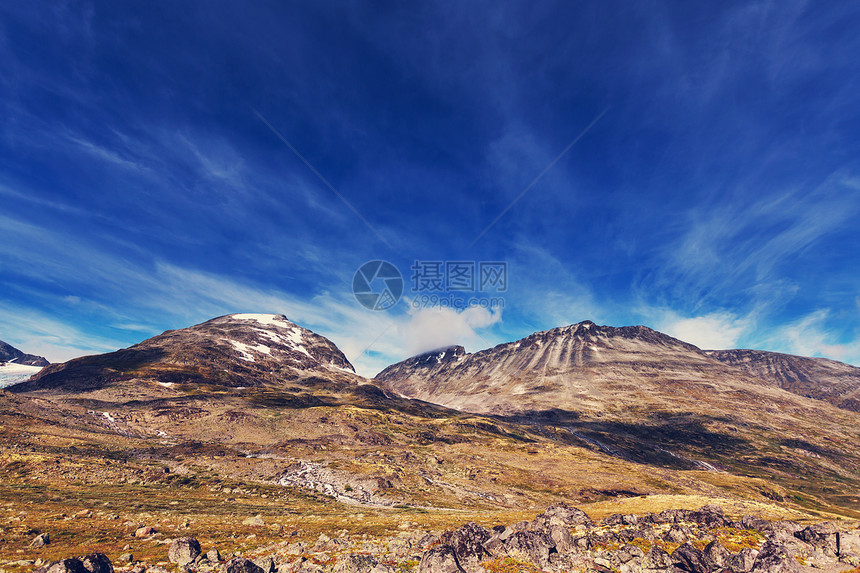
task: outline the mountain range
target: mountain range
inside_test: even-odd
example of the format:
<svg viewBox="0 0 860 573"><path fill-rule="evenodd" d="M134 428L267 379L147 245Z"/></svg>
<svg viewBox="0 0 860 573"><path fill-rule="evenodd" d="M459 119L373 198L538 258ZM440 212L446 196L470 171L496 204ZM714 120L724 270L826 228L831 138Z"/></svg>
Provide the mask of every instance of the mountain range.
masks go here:
<svg viewBox="0 0 860 573"><path fill-rule="evenodd" d="M708 351L643 326L610 327L588 321L543 332L472 354L457 346L422 354L388 367L371 380L360 376L333 342L276 314L234 314L159 335L128 348L51 365L0 395L0 443L81 464L85 452L108 451L117 459L177 467L203 481L219 476L317 492L345 503L373 507L449 507L496 511L537 507L560 500L589 500L647 495L720 496L823 514L860 517L860 456L857 403L860 369L833 361L750 350ZM63 479L47 461L27 468L33 478ZM132 479L121 466L111 466L104 480Z"/></svg>
<svg viewBox="0 0 860 573"><path fill-rule="evenodd" d="M45 367L50 363L44 357L27 354L0 340L0 363L4 362L13 363L31 366Z"/></svg>
<svg viewBox="0 0 860 573"><path fill-rule="evenodd" d="M770 352L747 350L704 351L690 344L643 326L620 327L602 326L586 321L577 324L536 333L519 340L468 355L460 345L429 352L387 367L374 378L385 388L407 397L431 401L466 411L502 415L559 410L590 414L611 411L619 406L657 410L669 405L689 410L734 411L749 405L748 393L769 396L774 406L789 407L793 402L791 394L814 399L857 412L860 393L860 368L822 358L808 358Z"/></svg>

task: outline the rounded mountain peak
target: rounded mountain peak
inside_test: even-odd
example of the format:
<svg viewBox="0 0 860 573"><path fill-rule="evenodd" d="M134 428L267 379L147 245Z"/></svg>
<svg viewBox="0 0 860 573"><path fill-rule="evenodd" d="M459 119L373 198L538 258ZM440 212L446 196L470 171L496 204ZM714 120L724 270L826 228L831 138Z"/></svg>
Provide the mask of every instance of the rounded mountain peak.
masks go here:
<svg viewBox="0 0 860 573"><path fill-rule="evenodd" d="M167 331L128 348L107 354L84 357L48 368L15 389L23 391L59 388L76 391L87 391L115 385L124 382L145 381L156 382L165 388L177 384L199 384L234 387L259 386L275 386L312 372L327 376L345 375L354 377L354 368L336 345L326 338L293 323L281 314L232 314L215 318L190 327Z"/></svg>

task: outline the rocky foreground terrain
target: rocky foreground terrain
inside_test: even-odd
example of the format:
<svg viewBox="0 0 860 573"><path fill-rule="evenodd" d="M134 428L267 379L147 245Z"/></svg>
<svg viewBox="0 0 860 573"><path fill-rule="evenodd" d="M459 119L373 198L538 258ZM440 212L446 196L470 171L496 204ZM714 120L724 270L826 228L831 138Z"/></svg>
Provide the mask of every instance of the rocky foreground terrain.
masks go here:
<svg viewBox="0 0 860 573"><path fill-rule="evenodd" d="M835 572L860 570L860 531L846 524L824 522L805 526L793 521L768 521L753 515L730 519L719 506L708 505L696 510L670 510L642 515L611 514L595 524L583 510L559 502L529 521L486 528L472 522L450 531L426 531L415 528L413 523L403 522L395 536L349 535L346 530L320 534L316 539L302 540L287 539L242 555L222 555L217 547L203 547L193 535L157 540L162 549L160 562L139 561L129 550L113 562L104 553L50 562L34 562L38 573L111 573L116 570L138 573L194 572L249 573L313 573L317 572L394 573L417 571L421 573L488 573L554 571L608 572L767 573L813 571ZM160 535L153 527L140 526L130 537L147 540ZM50 535L43 533L33 539L33 545L44 546L50 543ZM256 517L245 521L263 527L263 518Z"/></svg>

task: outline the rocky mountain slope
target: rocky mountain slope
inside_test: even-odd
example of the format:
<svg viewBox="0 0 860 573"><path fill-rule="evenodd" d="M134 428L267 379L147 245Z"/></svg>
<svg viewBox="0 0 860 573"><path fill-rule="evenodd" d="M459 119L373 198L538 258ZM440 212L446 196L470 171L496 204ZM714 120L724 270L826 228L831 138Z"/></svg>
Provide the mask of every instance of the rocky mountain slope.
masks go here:
<svg viewBox="0 0 860 573"><path fill-rule="evenodd" d="M0 340L0 363L4 362L24 365L44 367L50 364L44 357L27 354Z"/></svg>
<svg viewBox="0 0 860 573"><path fill-rule="evenodd" d="M411 398L421 399L468 411L503 415L556 410L598 413L628 406L660 409L670 403L695 409L704 396L711 407L717 402L730 410L745 402L743 394L767 392L773 384L757 379L743 370L714 358L692 345L643 326L614 327L586 322L536 333L520 340L471 354L458 347L427 353L390 366L374 378L385 388ZM787 395L773 394L774 399L785 400Z"/></svg>
<svg viewBox="0 0 860 573"><path fill-rule="evenodd" d="M36 530L59 529L63 543L82 543L96 531L119 552L132 532L159 517L178 536L190 521L238 552L302 531L329 532L342 528L395 529L406 514L412 522L450 525L476 519L516 524L523 514L562 500L627 513L699 506L715 499L809 518L860 517L860 454L857 447L857 414L811 398L794 395L678 340L643 327L611 328L587 323L550 331L470 356L458 347L425 355L389 369L388 374L445 370L447 376L395 386L402 395L430 384L428 398L456 405L456 409L396 394L391 380L374 382L357 376L333 343L276 315L231 315L160 335L125 350L53 366L28 382L0 392L0 498L8 501L9 517L19 517L0 536L19 545L0 543L0 559L20 558L20 541ZM96 526L75 523L67 510L105 516ZM261 513L266 526L248 525L236 537L236 515L253 521ZM150 558L159 547L149 542L133 550ZM472 405L486 409L477 414L465 410Z"/></svg>
<svg viewBox="0 0 860 573"><path fill-rule="evenodd" d="M841 481L842 497L860 480L860 448L856 447L857 414L817 399L797 395L747 369L723 361L687 343L642 326L616 328L587 322L538 333L470 355L458 346L424 354L386 368L374 379L389 392L475 413L494 416L566 435L572 443L586 443L613 457L644 464L758 476L791 487L806 487L823 479Z"/></svg>
<svg viewBox="0 0 860 573"><path fill-rule="evenodd" d="M724 363L737 367L770 384L796 394L828 402L838 407L860 412L860 368L829 359L804 357L772 352L743 349L736 350L707 350L706 354Z"/></svg>
<svg viewBox="0 0 860 573"><path fill-rule="evenodd" d="M107 354L83 357L48 367L29 381L14 388L16 392L80 393L112 389L141 394L188 384L227 388L260 387L282 387L285 382L316 373L339 379L355 379L354 369L340 350L329 340L291 322L282 315L256 314L235 314L216 318L189 328L169 331L128 348Z"/></svg>

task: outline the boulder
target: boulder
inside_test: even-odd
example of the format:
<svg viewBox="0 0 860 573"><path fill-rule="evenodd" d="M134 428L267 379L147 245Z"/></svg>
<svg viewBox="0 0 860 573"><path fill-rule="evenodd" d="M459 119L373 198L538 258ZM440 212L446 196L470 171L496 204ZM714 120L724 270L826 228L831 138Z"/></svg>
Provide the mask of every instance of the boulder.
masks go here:
<svg viewBox="0 0 860 573"><path fill-rule="evenodd" d="M714 505L705 505L698 510L688 513L686 517L687 521L708 527L719 527L728 525L731 521L725 516L721 507Z"/></svg>
<svg viewBox="0 0 860 573"><path fill-rule="evenodd" d="M333 570L333 573L370 573L378 563L371 555L353 553L338 557L337 563Z"/></svg>
<svg viewBox="0 0 860 573"><path fill-rule="evenodd" d="M759 552L757 550L750 548L744 548L739 552L731 556L730 563L731 568L738 573L746 573L752 570L757 556Z"/></svg>
<svg viewBox="0 0 860 573"><path fill-rule="evenodd" d="M221 573L263 573L263 570L252 561L250 560L239 557L235 557L223 565L221 569Z"/></svg>
<svg viewBox="0 0 860 573"><path fill-rule="evenodd" d="M504 541L499 533L495 533L492 537L483 544L485 550L493 557L500 557L505 555L507 551Z"/></svg>
<svg viewBox="0 0 860 573"><path fill-rule="evenodd" d="M115 573L111 562L108 557L103 554L97 553L93 553L80 558L84 568L91 573Z"/></svg>
<svg viewBox="0 0 860 573"><path fill-rule="evenodd" d="M192 537L183 537L172 540L168 550L168 558L170 562L178 565L181 567L193 562L201 553L201 548L198 540Z"/></svg>
<svg viewBox="0 0 860 573"><path fill-rule="evenodd" d="M530 562L540 568L546 568L549 564L550 550L555 548L553 542L548 533L531 531L517 531L504 543L509 556L525 561Z"/></svg>
<svg viewBox="0 0 860 573"><path fill-rule="evenodd" d="M584 511L562 502L550 506L541 514L536 517L534 521L539 522L546 526L558 525L568 527L579 525L593 526L593 522Z"/></svg>
<svg viewBox="0 0 860 573"><path fill-rule="evenodd" d="M473 522L471 522L452 532L447 532L442 537L443 543L451 546L454 550L460 563L464 563L472 561L479 561L491 555L483 545L492 537L491 532Z"/></svg>
<svg viewBox="0 0 860 573"><path fill-rule="evenodd" d="M262 569L263 573L274 573L276 569L275 563L273 558L269 556L270 557L263 557L256 559L252 562Z"/></svg>
<svg viewBox="0 0 860 573"><path fill-rule="evenodd" d="M50 537L48 533L42 533L34 538L31 542L29 546L33 548L39 548L44 546L50 544Z"/></svg>
<svg viewBox="0 0 860 573"><path fill-rule="evenodd" d="M549 531L550 538L557 552L562 555L575 552L577 548L571 535L569 530L565 527L559 526L552 526Z"/></svg>
<svg viewBox="0 0 860 573"><path fill-rule="evenodd" d="M94 553L82 557L66 559L54 562L47 563L38 568L35 573L114 573L114 569L110 561L104 554Z"/></svg>
<svg viewBox="0 0 860 573"><path fill-rule="evenodd" d="M59 561L46 563L37 569L36 569L34 573L88 573L79 559L64 559Z"/></svg>
<svg viewBox="0 0 860 573"><path fill-rule="evenodd" d="M716 567L723 568L731 567L731 555L722 545L718 540L713 540L704 548L704 553L709 562L716 566Z"/></svg>
<svg viewBox="0 0 860 573"><path fill-rule="evenodd" d="M683 571L691 573L709 573L714 568L702 551L687 542L676 549L671 555L673 564Z"/></svg>
<svg viewBox="0 0 860 573"><path fill-rule="evenodd" d="M221 561L221 557L220 553L217 548L213 548L206 553L206 557L210 564L216 564Z"/></svg>
<svg viewBox="0 0 860 573"><path fill-rule="evenodd" d="M667 569L672 566L672 558L667 552L658 546L653 546L644 556L641 563L643 569L648 570L658 570Z"/></svg>
<svg viewBox="0 0 860 573"><path fill-rule="evenodd" d="M667 509L654 516L653 518L656 523L677 523L687 521L687 517L690 512L688 510L676 509Z"/></svg>
<svg viewBox="0 0 860 573"><path fill-rule="evenodd" d="M800 573L801 569L799 563L793 557L785 546L785 545L771 541L767 541L761 549L753 565L752 572L757 573Z"/></svg>
<svg viewBox="0 0 860 573"><path fill-rule="evenodd" d="M760 532L768 532L771 530L769 522L760 517L751 515L744 515L741 520L741 524L743 528Z"/></svg>
<svg viewBox="0 0 860 573"><path fill-rule="evenodd" d="M844 531L839 533L839 538L838 536L839 544L840 554L848 552L849 553L860 553L860 529L848 532Z"/></svg>
<svg viewBox="0 0 860 573"><path fill-rule="evenodd" d="M419 564L419 573L465 573L460 564L453 548L449 545L439 545L430 549L423 554Z"/></svg>
<svg viewBox="0 0 860 573"><path fill-rule="evenodd" d="M151 527L145 526L137 528L134 534L135 538L142 538L150 536L155 533L155 529Z"/></svg>
<svg viewBox="0 0 860 573"><path fill-rule="evenodd" d="M687 528L676 525L672 525L667 532L663 535L662 539L669 542L681 544L686 543L690 537L691 531Z"/></svg>
<svg viewBox="0 0 860 573"><path fill-rule="evenodd" d="M836 556L839 548L837 542L838 530L834 524L830 522L824 522L822 523L814 524L794 533L796 538L815 547L824 551L827 555Z"/></svg>

